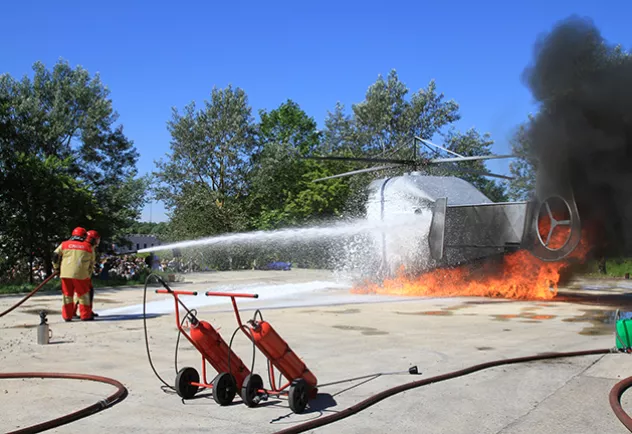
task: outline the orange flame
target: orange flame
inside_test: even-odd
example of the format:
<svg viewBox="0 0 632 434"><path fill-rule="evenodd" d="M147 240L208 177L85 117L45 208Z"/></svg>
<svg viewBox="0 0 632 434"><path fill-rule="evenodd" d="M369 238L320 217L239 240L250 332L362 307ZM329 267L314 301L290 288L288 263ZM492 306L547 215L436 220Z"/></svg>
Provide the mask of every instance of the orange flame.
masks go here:
<svg viewBox="0 0 632 434"><path fill-rule="evenodd" d="M410 296L439 296L443 297L462 296L477 296L518 299L539 299L550 300L556 296L561 271L573 261L583 262L589 250L585 234L583 234L580 243L566 260L558 262L544 262L523 250L504 255L502 263L496 265L490 262L477 266L467 265L454 268L437 269L415 277L406 275L406 270L402 267L396 277L386 279L380 284L371 283L351 289L355 293L371 293ZM550 248L557 248L564 244L567 235L564 230L557 231L557 227L551 238ZM548 233L548 227L542 225L539 230L546 229L542 234L545 240Z"/></svg>

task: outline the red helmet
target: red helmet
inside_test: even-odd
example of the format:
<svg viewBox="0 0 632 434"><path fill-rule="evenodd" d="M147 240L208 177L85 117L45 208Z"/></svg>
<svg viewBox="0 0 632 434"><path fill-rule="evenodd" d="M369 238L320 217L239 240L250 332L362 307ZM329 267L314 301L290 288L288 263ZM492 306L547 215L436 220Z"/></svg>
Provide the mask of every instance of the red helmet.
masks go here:
<svg viewBox="0 0 632 434"><path fill-rule="evenodd" d="M72 232L72 236L75 237L73 236L84 238L87 236L87 233L85 229L81 227L76 227Z"/></svg>
<svg viewBox="0 0 632 434"><path fill-rule="evenodd" d="M98 232L94 230L90 230L87 232L87 236L86 241L87 241L93 244L98 244L98 243L100 240L100 236Z"/></svg>

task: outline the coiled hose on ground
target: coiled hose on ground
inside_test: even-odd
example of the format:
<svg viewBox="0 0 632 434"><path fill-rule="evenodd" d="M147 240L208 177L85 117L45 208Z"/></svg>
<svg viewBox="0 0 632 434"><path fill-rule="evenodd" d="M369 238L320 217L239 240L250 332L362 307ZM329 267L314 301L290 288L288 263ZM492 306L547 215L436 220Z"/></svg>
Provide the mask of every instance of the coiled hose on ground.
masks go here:
<svg viewBox="0 0 632 434"><path fill-rule="evenodd" d="M505 365L529 362L550 359L605 354L616 352L618 350L609 348L584 351L560 353L552 353L516 358L498 360L471 366L464 369L408 383L391 388L370 397L352 406L331 415L316 419L276 432L275 434L289 434L300 433L342 420L378 403L383 400L404 391L456 378L490 368ZM620 405L620 397L626 389L632 385L632 376L617 384L610 394L610 403L619 420L632 432L632 420L623 410Z"/></svg>
<svg viewBox="0 0 632 434"><path fill-rule="evenodd" d="M112 385L117 388L116 392L106 398L75 412L44 422L14 431L7 434L28 434L37 433L58 427L92 415L112 406L124 400L128 394L128 390L121 383L116 380L100 376L80 374L58 373L32 372L23 372L21 373L0 373L0 379L14 379L35 378L58 379L67 379L93 381Z"/></svg>
<svg viewBox="0 0 632 434"><path fill-rule="evenodd" d="M517 358L497 360L476 365L460 370L408 383L385 390L337 413L307 422L279 431L274 434L287 434L300 433L342 420L376 404L385 399L407 390L456 378L490 368L505 365L568 357L575 357L613 353L617 349L600 349L595 350L561 353L553 353ZM39 378L69 379L95 381L113 385L117 387L117 391L105 399L81 410L61 417L12 432L7 434L24 434L37 433L70 423L101 411L123 401L128 395L127 389L118 381L104 377L80 374L47 373L37 372L25 373L0 373L0 379ZM622 396L628 388L632 387L632 377L628 377L615 385L609 395L610 406L617 417L628 430L632 433L632 419L623 409L620 402ZM9 313L22 304L38 291L56 275L54 273L15 305L0 314L0 318ZM162 380L155 370L151 361L147 339L146 316L145 306L148 278L144 287L143 307L143 314L147 351L151 367L156 375ZM177 368L177 344L176 346L176 370ZM172 387L163 381L168 388Z"/></svg>
<svg viewBox="0 0 632 434"><path fill-rule="evenodd" d="M97 413L122 401L128 396L128 390L121 383L116 380L105 377L84 374L66 373L26 372L19 373L0 373L0 379L17 379L34 378L53 379L82 380L98 382L112 385L117 388L116 392L106 398L80 410L54 419L14 431L9 432L8 434L28 434L37 433L55 428L70 423ZM58 274L53 273L19 301L14 305L0 314L0 318L11 312L20 306L40 290L51 280Z"/></svg>
<svg viewBox="0 0 632 434"><path fill-rule="evenodd" d="M277 432L274 434L290 434L303 432L336 422L359 412L387 398L407 390L463 376L486 369L498 366L567 357L575 357L613 353L618 352L616 348L602 349L561 353L551 353L517 358L497 360L476 365L460 370L408 383L385 390L337 413L324 417L306 422ZM613 410L621 422L632 432L632 419L622 409L620 403L620 397L632 384L632 376L614 386L610 394L610 403ZM152 363L147 336L146 317L146 297L148 282L151 274L147 279L145 284L143 302L143 314L147 355L154 374L163 382L166 387L173 390L157 373ZM163 279L156 275L157 279L168 291L172 291ZM231 348L235 335L243 326L239 326L233 333L230 340L229 348ZM254 371L255 350L253 341L253 356L251 372ZM177 358L178 344L176 344L175 358L177 372ZM258 310L254 314L253 320L262 313ZM178 333L178 342L181 337ZM230 356L228 362L230 368ZM268 377L270 372L268 368Z"/></svg>
<svg viewBox="0 0 632 434"><path fill-rule="evenodd" d="M616 384L611 390L609 395L609 399L610 405L613 411L622 424L632 433L632 419L623 409L620 402L621 398L623 394L628 388L632 387L632 377L628 377L621 381Z"/></svg>

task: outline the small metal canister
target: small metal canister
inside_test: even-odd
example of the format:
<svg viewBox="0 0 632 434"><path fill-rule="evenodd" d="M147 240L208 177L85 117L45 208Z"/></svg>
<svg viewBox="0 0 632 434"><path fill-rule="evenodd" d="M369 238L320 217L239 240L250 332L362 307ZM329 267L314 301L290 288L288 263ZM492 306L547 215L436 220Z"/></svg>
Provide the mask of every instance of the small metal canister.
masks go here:
<svg viewBox="0 0 632 434"><path fill-rule="evenodd" d="M47 320L47 315L46 311L41 311L39 315L40 315L40 324L38 325L37 336L37 344L44 345L49 344L50 340L52 337L52 331L49 327Z"/></svg>

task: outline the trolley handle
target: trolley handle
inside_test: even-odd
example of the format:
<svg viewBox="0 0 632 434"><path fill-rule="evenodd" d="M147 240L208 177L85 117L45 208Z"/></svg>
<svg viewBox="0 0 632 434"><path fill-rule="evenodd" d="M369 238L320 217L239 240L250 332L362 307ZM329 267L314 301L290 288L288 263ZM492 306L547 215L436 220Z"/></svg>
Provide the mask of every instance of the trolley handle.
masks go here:
<svg viewBox="0 0 632 434"><path fill-rule="evenodd" d="M159 289L155 291L158 294L167 294L184 295L188 295L197 296L198 292L196 291L183 291L177 290L173 291L169 291L165 289Z"/></svg>
<svg viewBox="0 0 632 434"><path fill-rule="evenodd" d="M222 296L227 297L254 298L258 298L258 294L233 293L217 292L209 291L204 294L207 296Z"/></svg>

